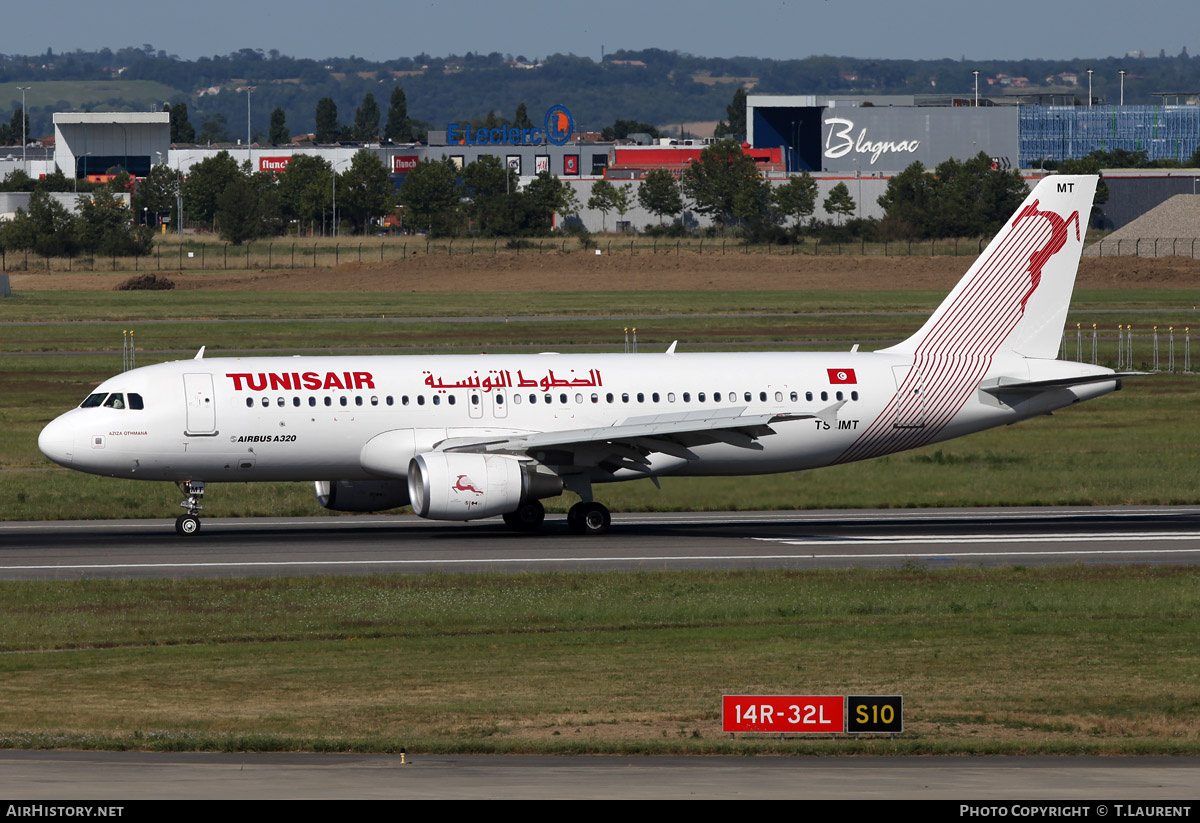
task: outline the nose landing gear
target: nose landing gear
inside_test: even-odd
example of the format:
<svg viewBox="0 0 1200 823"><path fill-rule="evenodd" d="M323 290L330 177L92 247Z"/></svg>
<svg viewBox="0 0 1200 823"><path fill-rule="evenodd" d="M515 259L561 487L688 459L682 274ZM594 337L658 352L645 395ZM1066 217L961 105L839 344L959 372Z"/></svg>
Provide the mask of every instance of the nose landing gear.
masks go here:
<svg viewBox="0 0 1200 823"><path fill-rule="evenodd" d="M201 523L198 514L203 508L201 500L204 494L204 481L180 481L176 484L187 499L179 505L187 510L176 519L175 528L178 534L182 536L191 536L199 532Z"/></svg>

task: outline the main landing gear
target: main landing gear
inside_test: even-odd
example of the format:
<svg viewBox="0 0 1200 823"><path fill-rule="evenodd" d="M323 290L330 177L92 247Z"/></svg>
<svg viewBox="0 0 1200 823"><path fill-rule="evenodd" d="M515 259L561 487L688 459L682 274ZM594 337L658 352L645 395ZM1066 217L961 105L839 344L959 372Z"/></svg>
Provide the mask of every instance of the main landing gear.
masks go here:
<svg viewBox="0 0 1200 823"><path fill-rule="evenodd" d="M611 517L607 508L601 503L589 501L575 504L568 512L567 522L568 528L572 533L584 535L604 535L610 530ZM506 525L515 531L532 532L538 529L545 519L545 510L541 502L534 500L522 504L516 511L504 514L503 519Z"/></svg>
<svg viewBox="0 0 1200 823"><path fill-rule="evenodd" d="M567 520L569 530L575 534L599 536L608 533L611 525L611 516L608 509L603 504L593 501L576 503L569 510Z"/></svg>
<svg viewBox="0 0 1200 823"><path fill-rule="evenodd" d="M204 494L204 481L180 481L176 484L187 499L179 505L188 511L176 518L175 529L180 536L191 536L199 532L201 523L198 514L203 507L201 501Z"/></svg>

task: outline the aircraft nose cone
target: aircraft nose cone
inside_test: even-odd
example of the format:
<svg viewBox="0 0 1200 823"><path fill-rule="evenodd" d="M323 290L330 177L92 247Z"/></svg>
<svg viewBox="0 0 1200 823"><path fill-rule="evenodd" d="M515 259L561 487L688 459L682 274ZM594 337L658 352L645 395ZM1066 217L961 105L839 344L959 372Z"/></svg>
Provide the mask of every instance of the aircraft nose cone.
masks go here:
<svg viewBox="0 0 1200 823"><path fill-rule="evenodd" d="M38 440L38 446L40 450L47 458L61 465L70 465L73 461L73 428L68 422L59 418L48 423L40 434Z"/></svg>

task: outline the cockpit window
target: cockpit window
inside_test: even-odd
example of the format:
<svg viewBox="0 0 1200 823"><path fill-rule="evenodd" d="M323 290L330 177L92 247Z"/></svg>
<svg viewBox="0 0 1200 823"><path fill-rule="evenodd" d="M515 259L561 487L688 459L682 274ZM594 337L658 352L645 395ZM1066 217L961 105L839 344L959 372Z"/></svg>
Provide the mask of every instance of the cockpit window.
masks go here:
<svg viewBox="0 0 1200 823"><path fill-rule="evenodd" d="M104 403L104 406L115 409L126 409L124 395L120 393L112 393Z"/></svg>
<svg viewBox="0 0 1200 823"><path fill-rule="evenodd" d="M103 403L104 399L108 396L107 393L95 393L90 395L81 403L80 408L91 408L99 406Z"/></svg>
<svg viewBox="0 0 1200 823"><path fill-rule="evenodd" d="M134 393L127 393L128 407L133 410L144 410L144 405L143 400L140 394Z"/></svg>

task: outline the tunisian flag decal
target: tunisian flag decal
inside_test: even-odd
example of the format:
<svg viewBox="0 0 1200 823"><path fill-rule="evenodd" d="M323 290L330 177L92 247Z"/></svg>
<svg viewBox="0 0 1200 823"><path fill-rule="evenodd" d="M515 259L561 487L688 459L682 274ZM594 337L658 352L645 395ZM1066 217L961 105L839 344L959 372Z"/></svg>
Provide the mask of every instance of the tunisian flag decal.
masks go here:
<svg viewBox="0 0 1200 823"><path fill-rule="evenodd" d="M856 384L857 381L854 369L827 369L828 378L831 384Z"/></svg>

